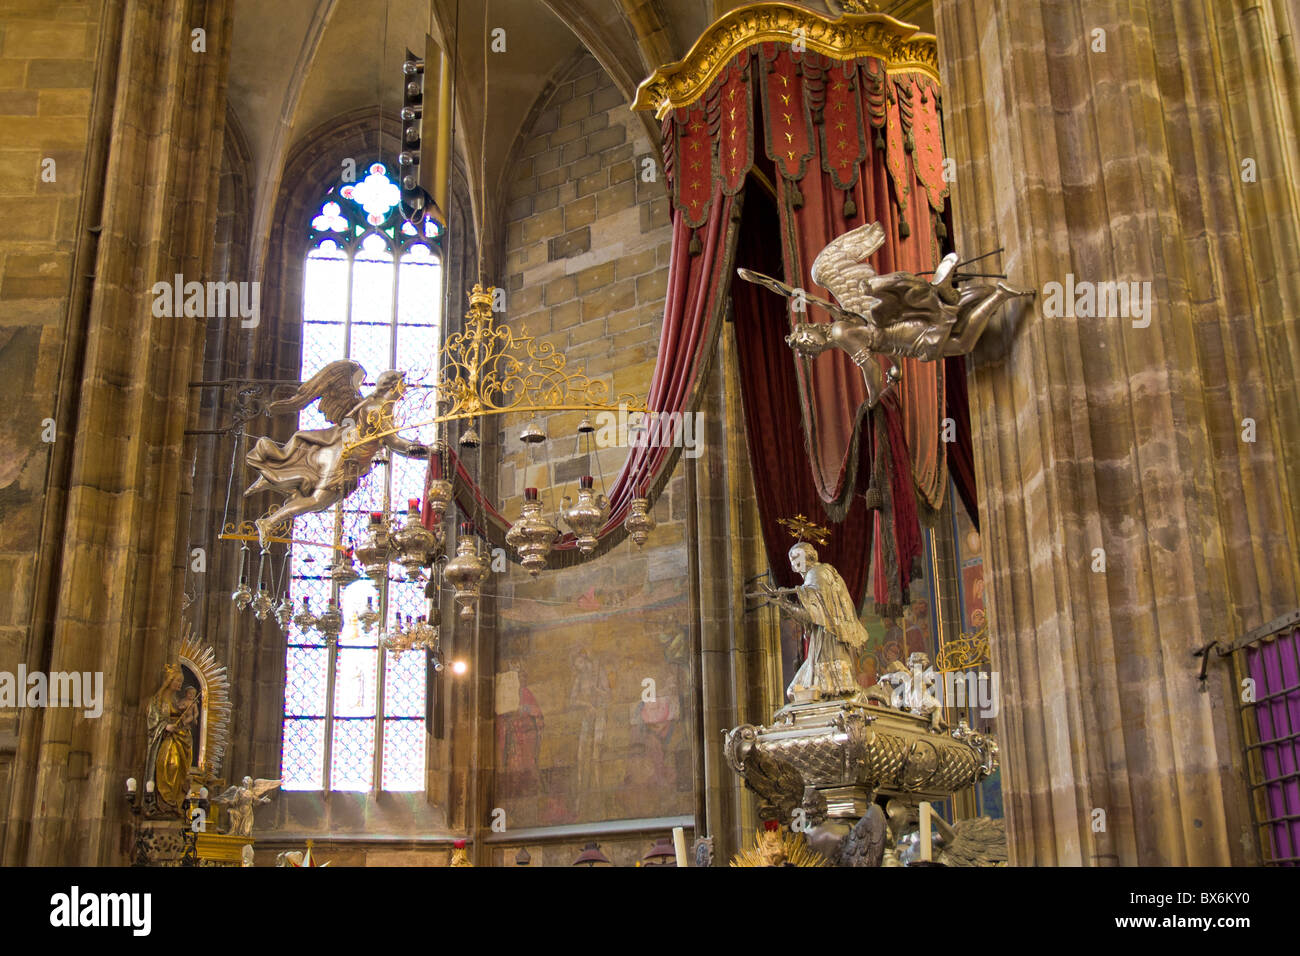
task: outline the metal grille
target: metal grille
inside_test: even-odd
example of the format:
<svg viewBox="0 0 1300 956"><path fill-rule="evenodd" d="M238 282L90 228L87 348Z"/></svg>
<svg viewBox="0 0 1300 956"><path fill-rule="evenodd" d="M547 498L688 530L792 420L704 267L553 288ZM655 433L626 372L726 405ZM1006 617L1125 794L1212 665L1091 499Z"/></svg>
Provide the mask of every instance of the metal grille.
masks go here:
<svg viewBox="0 0 1300 956"><path fill-rule="evenodd" d="M1265 865L1300 866L1300 609L1244 635L1223 653L1230 656L1237 689L1236 697L1242 724L1251 813Z"/></svg>

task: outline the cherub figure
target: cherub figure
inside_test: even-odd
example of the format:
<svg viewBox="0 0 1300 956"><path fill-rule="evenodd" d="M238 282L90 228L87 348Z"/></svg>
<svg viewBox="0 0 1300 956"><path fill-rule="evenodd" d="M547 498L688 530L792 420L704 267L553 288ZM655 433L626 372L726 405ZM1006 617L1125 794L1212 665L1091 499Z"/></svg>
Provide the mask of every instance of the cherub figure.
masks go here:
<svg viewBox="0 0 1300 956"><path fill-rule="evenodd" d="M958 290L956 283L964 279L957 271L957 253L946 255L930 280L902 271L880 275L864 260L883 245L886 233L878 222L855 228L831 241L815 258L811 271L812 280L830 291L836 302L830 302L746 269L737 270L740 277L798 301L811 301L825 308L834 317L831 323L802 323L785 340L799 354L810 359L833 347L844 351L863 372L868 406L874 406L902 373L891 363L882 369L878 356L889 355L928 361L965 354L973 349L995 311L1008 300L1034 293L1018 291L999 281L996 285L968 284Z"/></svg>
<svg viewBox="0 0 1300 956"><path fill-rule="evenodd" d="M264 548L272 527L297 515L325 510L351 494L372 468L375 457L385 448L410 458L428 459L429 447L386 432L391 426L392 408L405 391L404 374L393 369L379 374L374 390L364 397L359 389L367 374L361 365L348 359L329 363L296 390L292 397L269 404L271 414L300 411L319 398L321 414L333 424L325 428L299 430L283 445L262 437L245 459L261 476L245 491L246 496L270 489L290 496L278 509L255 522Z"/></svg>

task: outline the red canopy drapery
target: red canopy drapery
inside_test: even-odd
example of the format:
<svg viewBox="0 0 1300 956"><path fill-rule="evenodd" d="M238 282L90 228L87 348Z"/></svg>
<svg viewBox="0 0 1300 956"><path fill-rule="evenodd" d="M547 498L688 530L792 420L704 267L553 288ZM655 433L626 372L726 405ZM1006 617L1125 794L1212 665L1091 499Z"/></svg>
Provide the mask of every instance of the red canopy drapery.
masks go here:
<svg viewBox="0 0 1300 956"><path fill-rule="evenodd" d="M806 274L813 257L830 239L863 222L881 221L889 238L872 259L876 271L926 271L937 261L944 199L933 38L909 38L915 30L882 15L848 15L832 22L802 9L775 2L735 10L714 24L685 60L643 83L636 106L655 106L664 120L663 152L674 221L669 286L656 370L647 404L655 412L681 413L697 409L731 282L739 212L755 164L771 168L778 211L770 238L789 282L824 296ZM782 481L785 492L759 495L769 559L777 570L786 567L775 522L798 501L814 504L832 521L842 521L832 559L861 599L872 545L876 605L897 608L921 546L916 503L939 507L946 482L945 456L939 439L947 391L943 363L903 362L904 380L871 417L862 415L862 375L842 353L832 351L801 368L768 323L760 361L741 371L744 400L768 426L748 433L758 484L780 471L782 479L800 476L815 497L789 494L801 482ZM667 445L633 448L610 493L612 508L596 554L620 542L630 499L639 491L655 497L669 478L680 450ZM453 453L457 501L495 545L503 544L507 524L480 492ZM800 427L784 421L780 442L772 436L782 412L793 408L787 382L763 397L755 375L770 385L792 375L808 452L793 457L786 446ZM758 316L784 312L784 302L761 290L735 291L737 310ZM858 472L876 479L885 504L883 517L862 507ZM551 565L561 567L581 560L571 534L558 541ZM815 308L805 317L818 322L828 318Z"/></svg>
<svg viewBox="0 0 1300 956"><path fill-rule="evenodd" d="M646 404L650 410L675 415L666 419L680 427L682 413L696 410L716 343L732 269L737 224L731 215L736 199L712 184L708 203L697 204L707 210L702 217L689 222L682 214L674 214L665 311L655 371ZM665 431L653 442L633 446L608 494L611 504L609 516L592 556L604 553L626 537L622 526L632 499L642 492L654 500L671 476L682 449L673 431ZM494 547L505 547L504 536L510 524L481 492L470 471L452 449L448 451L446 467L436 458L430 462L429 478L442 478L444 466L453 477L455 497L462 513L473 518L478 530ZM552 568L569 566L587 558L577 550L575 536L570 532L558 539L547 562ZM424 525L431 528L434 520L425 499L423 514Z"/></svg>

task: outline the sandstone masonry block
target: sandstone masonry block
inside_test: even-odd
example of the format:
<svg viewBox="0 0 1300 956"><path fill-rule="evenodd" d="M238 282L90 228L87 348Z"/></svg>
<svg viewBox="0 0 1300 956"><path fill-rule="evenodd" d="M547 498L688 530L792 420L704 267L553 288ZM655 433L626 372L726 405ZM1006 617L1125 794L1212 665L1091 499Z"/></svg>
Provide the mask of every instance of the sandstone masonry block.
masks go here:
<svg viewBox="0 0 1300 956"><path fill-rule="evenodd" d="M564 258L570 258L588 251L591 245L591 236L589 227L585 226L551 239L548 244L548 259L552 261Z"/></svg>
<svg viewBox="0 0 1300 956"><path fill-rule="evenodd" d="M579 295L583 295L594 290L612 283L615 278L615 263L612 261L585 269L575 274L577 281L577 291Z"/></svg>
<svg viewBox="0 0 1300 956"><path fill-rule="evenodd" d="M545 287L543 299L546 305L556 305L575 297L577 293L577 286L576 277L566 276L550 281Z"/></svg>
<svg viewBox="0 0 1300 956"><path fill-rule="evenodd" d="M612 148L623 144L626 138L626 130L622 125L617 125L592 133L587 140L589 150L593 153L600 152L608 148Z"/></svg>
<svg viewBox="0 0 1300 956"><path fill-rule="evenodd" d="M602 319L612 313L632 308L635 304L635 285L632 280L613 283L594 290L583 297L583 322L598 318Z"/></svg>
<svg viewBox="0 0 1300 956"><path fill-rule="evenodd" d="M577 187L577 196L581 197L593 194L605 188L607 184L607 172L603 171L595 172L581 178L578 182Z"/></svg>
<svg viewBox="0 0 1300 956"><path fill-rule="evenodd" d="M571 201L564 207L565 227L570 229L590 224L596 218L596 198L594 194L584 198Z"/></svg>

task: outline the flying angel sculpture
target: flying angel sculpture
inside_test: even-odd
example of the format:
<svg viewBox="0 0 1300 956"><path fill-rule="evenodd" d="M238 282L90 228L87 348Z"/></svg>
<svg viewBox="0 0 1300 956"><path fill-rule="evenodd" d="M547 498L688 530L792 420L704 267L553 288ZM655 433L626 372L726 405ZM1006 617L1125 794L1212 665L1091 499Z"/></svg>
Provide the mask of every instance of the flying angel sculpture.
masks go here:
<svg viewBox="0 0 1300 956"><path fill-rule="evenodd" d="M391 422L392 409L405 390L404 372L389 370L379 375L373 392L363 397L360 388L367 372L358 362L342 359L327 364L286 399L269 404L269 413L298 412L318 399L320 411L331 424L326 428L297 430L283 446L263 436L245 458L260 476L245 492L246 496L270 489L289 496L278 509L255 522L264 548L271 528L293 516L325 510L351 494L373 467L374 458L385 448L409 458L428 459L428 446L388 433L381 423Z"/></svg>
<svg viewBox="0 0 1300 956"><path fill-rule="evenodd" d="M833 347L846 352L863 373L869 407L873 407L902 375L892 362L885 371L876 356L881 354L930 361L968 353L973 349L995 311L1007 301L1033 292L1020 292L1002 283L955 285L964 278L957 272L958 258L955 252L944 257L930 281L906 271L878 275L865 260L885 243L885 231L879 222L858 227L832 240L815 258L811 270L812 280L830 291L836 302L824 300L772 278L743 268L738 270L740 277L800 302L812 301L826 309L834 319L829 323L800 323L785 340L800 355L810 359Z"/></svg>
<svg viewBox="0 0 1300 956"><path fill-rule="evenodd" d="M254 779L246 775L240 784L230 786L219 796L212 801L216 804L226 806L229 819L227 834L247 837L251 837L255 807L270 802L269 793L281 785L282 779Z"/></svg>

